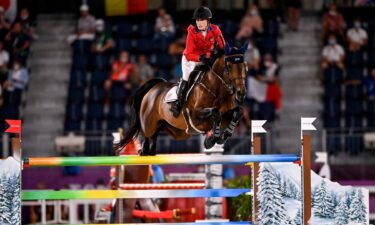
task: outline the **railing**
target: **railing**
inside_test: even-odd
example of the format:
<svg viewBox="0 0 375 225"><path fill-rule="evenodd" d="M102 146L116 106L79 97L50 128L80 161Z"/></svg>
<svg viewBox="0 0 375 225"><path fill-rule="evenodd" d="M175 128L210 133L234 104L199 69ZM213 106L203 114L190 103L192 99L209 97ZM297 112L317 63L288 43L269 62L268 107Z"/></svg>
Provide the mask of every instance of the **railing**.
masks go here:
<svg viewBox="0 0 375 225"><path fill-rule="evenodd" d="M355 128L341 128L339 129L324 129L322 136L322 150L331 154L336 154L340 153L345 152L352 155L357 155L366 150L365 146L364 135L367 133L374 133L375 129Z"/></svg>

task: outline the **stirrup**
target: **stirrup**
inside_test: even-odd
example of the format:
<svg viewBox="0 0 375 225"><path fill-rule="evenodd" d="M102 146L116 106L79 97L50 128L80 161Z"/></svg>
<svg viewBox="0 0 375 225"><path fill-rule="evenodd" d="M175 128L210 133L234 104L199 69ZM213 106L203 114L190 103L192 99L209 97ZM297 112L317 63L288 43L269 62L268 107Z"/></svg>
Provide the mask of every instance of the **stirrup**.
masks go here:
<svg viewBox="0 0 375 225"><path fill-rule="evenodd" d="M179 115L181 111L181 107L182 108L178 99L177 101L172 103L170 110L173 114L173 115L176 119Z"/></svg>

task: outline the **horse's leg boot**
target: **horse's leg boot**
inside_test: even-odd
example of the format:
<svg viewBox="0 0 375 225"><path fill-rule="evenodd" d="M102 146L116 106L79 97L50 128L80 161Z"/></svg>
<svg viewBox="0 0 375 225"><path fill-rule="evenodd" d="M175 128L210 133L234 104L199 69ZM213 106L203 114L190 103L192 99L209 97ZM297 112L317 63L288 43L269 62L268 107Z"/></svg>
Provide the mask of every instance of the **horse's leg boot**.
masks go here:
<svg viewBox="0 0 375 225"><path fill-rule="evenodd" d="M173 116L177 118L180 113L181 110L185 102L186 93L188 88L188 82L182 79L181 80L178 88L177 95L177 100L176 102L172 104L171 111L173 112Z"/></svg>

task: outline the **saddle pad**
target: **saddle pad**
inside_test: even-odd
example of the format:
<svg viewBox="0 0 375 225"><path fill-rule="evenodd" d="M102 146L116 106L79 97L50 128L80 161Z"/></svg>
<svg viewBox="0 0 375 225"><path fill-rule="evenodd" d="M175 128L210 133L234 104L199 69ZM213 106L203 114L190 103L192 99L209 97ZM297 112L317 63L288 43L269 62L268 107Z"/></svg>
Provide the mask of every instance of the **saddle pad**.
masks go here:
<svg viewBox="0 0 375 225"><path fill-rule="evenodd" d="M164 97L163 101L167 103L169 103L177 101L177 90L178 86L173 86L166 94Z"/></svg>

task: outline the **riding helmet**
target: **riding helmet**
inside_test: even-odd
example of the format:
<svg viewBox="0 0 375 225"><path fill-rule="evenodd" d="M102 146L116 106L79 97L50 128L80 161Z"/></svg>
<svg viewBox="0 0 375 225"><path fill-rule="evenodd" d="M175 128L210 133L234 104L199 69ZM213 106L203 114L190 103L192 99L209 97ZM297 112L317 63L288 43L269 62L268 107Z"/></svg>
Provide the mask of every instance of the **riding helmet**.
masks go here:
<svg viewBox="0 0 375 225"><path fill-rule="evenodd" d="M199 6L201 7L196 8L193 15L193 19L210 19L212 18L212 14L211 10L207 7L203 6Z"/></svg>

